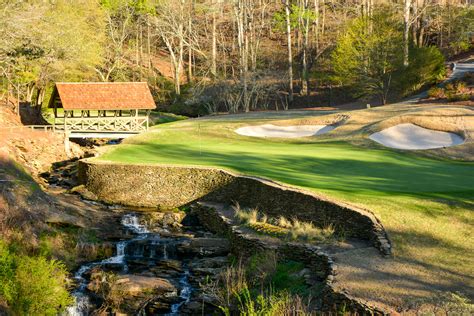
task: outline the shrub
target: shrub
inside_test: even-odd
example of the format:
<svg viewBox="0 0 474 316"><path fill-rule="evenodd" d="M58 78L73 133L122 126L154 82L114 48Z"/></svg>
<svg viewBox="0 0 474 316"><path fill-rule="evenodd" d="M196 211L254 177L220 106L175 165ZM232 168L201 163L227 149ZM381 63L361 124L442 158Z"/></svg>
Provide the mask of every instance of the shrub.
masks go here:
<svg viewBox="0 0 474 316"><path fill-rule="evenodd" d="M469 92L469 90L466 83L462 81L458 81L455 83L455 87L456 93L461 94L465 94Z"/></svg>
<svg viewBox="0 0 474 316"><path fill-rule="evenodd" d="M468 94L456 94L448 93L447 96L447 100L450 102L462 101L466 101L470 99L470 95Z"/></svg>
<svg viewBox="0 0 474 316"><path fill-rule="evenodd" d="M447 84L445 89L445 93L448 101L452 102L457 101L465 101L469 100L470 97L469 90L466 83L462 81L455 81L457 82Z"/></svg>
<svg viewBox="0 0 474 316"><path fill-rule="evenodd" d="M275 271L271 278L272 289L276 291L286 291L291 294L303 295L307 295L309 291L308 286L304 277L299 273L306 268L304 264L300 262L290 261L285 261L277 264Z"/></svg>
<svg viewBox="0 0 474 316"><path fill-rule="evenodd" d="M14 282L15 274L15 259L8 249L4 242L0 241L0 297L2 297L8 302L12 302L15 295L15 286Z"/></svg>
<svg viewBox="0 0 474 316"><path fill-rule="evenodd" d="M464 78L460 79L468 85L474 85L474 73L472 72L468 72L462 77Z"/></svg>
<svg viewBox="0 0 474 316"><path fill-rule="evenodd" d="M235 294L239 304L239 309L240 315L256 316L259 315L302 315L300 316L308 315L312 315L308 307L299 296L295 295L296 296L291 295L286 292L260 294L255 297L252 296L251 293L247 287L244 287L241 292Z"/></svg>
<svg viewBox="0 0 474 316"><path fill-rule="evenodd" d="M445 75L446 71L444 63L445 61L444 57L438 48L432 46L430 47L414 47L410 49L409 63L409 67L400 69L397 73L394 79L398 88L403 95L406 95L420 89L425 85L435 83L443 79Z"/></svg>
<svg viewBox="0 0 474 316"><path fill-rule="evenodd" d="M439 87L433 87L428 90L428 97L431 98L438 99L442 99L446 97L445 94L444 89Z"/></svg>
<svg viewBox="0 0 474 316"><path fill-rule="evenodd" d="M61 262L54 260L49 260L41 256L37 257L31 257L24 255L18 255L11 252L5 244L0 242L0 294L7 302L9 307L15 314L24 315L55 315L62 311L69 305L74 302L66 289L66 278L67 272L65 267Z"/></svg>

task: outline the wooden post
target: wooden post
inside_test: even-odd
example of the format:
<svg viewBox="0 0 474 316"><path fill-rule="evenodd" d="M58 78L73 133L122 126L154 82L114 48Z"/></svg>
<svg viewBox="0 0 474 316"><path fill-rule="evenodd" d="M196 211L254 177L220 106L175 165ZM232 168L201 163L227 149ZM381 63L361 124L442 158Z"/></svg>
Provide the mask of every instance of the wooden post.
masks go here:
<svg viewBox="0 0 474 316"><path fill-rule="evenodd" d="M138 109L136 109L135 112L135 119L133 123L132 125L131 123L131 128L133 131L133 129L137 130L138 124Z"/></svg>
<svg viewBox="0 0 474 316"><path fill-rule="evenodd" d="M53 125L53 131L55 131L56 120L57 116L57 104L56 100L53 100L54 107L53 114L54 112L53 116L54 114Z"/></svg>
<svg viewBox="0 0 474 316"><path fill-rule="evenodd" d="M148 130L149 126L149 117L151 110L147 110L146 115L146 130Z"/></svg>

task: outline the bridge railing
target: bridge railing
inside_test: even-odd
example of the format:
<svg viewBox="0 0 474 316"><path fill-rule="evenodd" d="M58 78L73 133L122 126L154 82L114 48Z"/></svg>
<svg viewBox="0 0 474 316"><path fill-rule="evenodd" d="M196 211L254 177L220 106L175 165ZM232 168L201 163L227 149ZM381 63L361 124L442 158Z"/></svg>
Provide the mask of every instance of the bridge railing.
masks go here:
<svg viewBox="0 0 474 316"><path fill-rule="evenodd" d="M67 118L61 121L56 121L54 127L56 131L79 132L115 132L138 133L148 130L148 116L133 116L131 117L91 117Z"/></svg>
<svg viewBox="0 0 474 316"><path fill-rule="evenodd" d="M6 126L0 127L0 130L15 131L27 129L42 131L55 131L54 126L50 125L23 125L19 126Z"/></svg>

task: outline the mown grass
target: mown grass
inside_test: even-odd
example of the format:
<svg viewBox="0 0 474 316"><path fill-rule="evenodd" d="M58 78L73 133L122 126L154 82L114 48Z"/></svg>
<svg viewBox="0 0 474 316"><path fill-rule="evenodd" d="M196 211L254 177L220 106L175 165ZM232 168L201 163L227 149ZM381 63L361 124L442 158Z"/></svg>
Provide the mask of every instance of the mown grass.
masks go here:
<svg viewBox="0 0 474 316"><path fill-rule="evenodd" d="M284 140L251 138L237 135L232 130L249 122L224 120L191 120L161 125L150 132L131 139L105 153L100 159L122 163L163 164L209 166L215 166L245 174L265 177L307 189L370 209L379 217L389 233L394 244L394 254L400 258L428 267L433 271L441 270L452 275L473 275L473 257L465 255L474 251L472 233L474 202L474 163L429 158L420 156L415 153L386 149L374 145L358 147L344 141L315 138Z"/></svg>

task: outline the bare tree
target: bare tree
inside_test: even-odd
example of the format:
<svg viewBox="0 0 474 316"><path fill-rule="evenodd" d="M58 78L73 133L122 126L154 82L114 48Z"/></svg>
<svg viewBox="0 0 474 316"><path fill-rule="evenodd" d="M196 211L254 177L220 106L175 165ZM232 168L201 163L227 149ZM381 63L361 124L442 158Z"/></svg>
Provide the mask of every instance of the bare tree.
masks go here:
<svg viewBox="0 0 474 316"><path fill-rule="evenodd" d="M405 67L407 67L409 63L409 41L410 21L410 14L411 0L404 0L404 15L403 13L404 19L404 31L403 35L404 47L404 55L403 62Z"/></svg>
<svg viewBox="0 0 474 316"><path fill-rule="evenodd" d="M95 70L102 81L106 82L111 80L113 75L120 79L126 65L125 58L127 47L127 42L132 34L133 28L133 23L132 19L134 14L133 8L125 4L124 4L116 8L105 10L106 18L106 35L107 37L105 50L105 57L104 62L100 67L96 67ZM137 64L139 58L138 53L138 45L136 54ZM136 46L138 44L138 32L136 32L137 40Z"/></svg>
<svg viewBox="0 0 474 316"><path fill-rule="evenodd" d="M235 22L237 29L237 41L239 61L239 67L240 81L243 91L241 99L244 111L249 112L251 105L251 94L248 93L250 76L249 69L249 63L251 71L255 73L257 62L258 52L261 38L264 27L264 18L266 5L261 0L257 6L256 1L250 0L234 0L234 12Z"/></svg>
<svg viewBox="0 0 474 316"><path fill-rule="evenodd" d="M283 0L283 3L285 7L285 11L287 40L288 65L289 95L289 103L291 104L293 101L293 66L292 43L292 39L291 22L290 17L291 13L290 8L290 0Z"/></svg>
<svg viewBox="0 0 474 316"><path fill-rule="evenodd" d="M166 47L170 55L171 62L173 69L175 92L178 96L181 92L181 74L183 67L183 61L185 48L191 46L189 42L190 35L189 24L189 15L190 13L186 7L186 0L172 1L162 1L157 9L157 14L154 20L156 30Z"/></svg>

